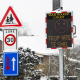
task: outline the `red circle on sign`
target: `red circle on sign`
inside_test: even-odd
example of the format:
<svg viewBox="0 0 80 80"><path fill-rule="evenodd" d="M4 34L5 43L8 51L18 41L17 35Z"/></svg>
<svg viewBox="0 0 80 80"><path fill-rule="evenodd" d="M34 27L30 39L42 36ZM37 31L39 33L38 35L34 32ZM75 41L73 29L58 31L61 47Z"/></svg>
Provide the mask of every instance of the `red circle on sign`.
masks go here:
<svg viewBox="0 0 80 80"><path fill-rule="evenodd" d="M16 40L15 36L12 34L8 34L5 38L5 43L9 46L11 46L15 44ZM14 38L14 42L12 44L8 44L6 41L6 40L8 36L12 36Z"/></svg>

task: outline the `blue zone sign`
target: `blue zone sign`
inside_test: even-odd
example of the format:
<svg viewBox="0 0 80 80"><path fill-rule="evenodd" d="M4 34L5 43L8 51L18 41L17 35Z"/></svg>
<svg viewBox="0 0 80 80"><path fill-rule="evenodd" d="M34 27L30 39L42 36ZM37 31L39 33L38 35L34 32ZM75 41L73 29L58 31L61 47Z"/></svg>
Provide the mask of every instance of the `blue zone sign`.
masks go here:
<svg viewBox="0 0 80 80"><path fill-rule="evenodd" d="M6 76L17 76L19 73L19 53L17 52L4 52L3 55L3 75Z"/></svg>

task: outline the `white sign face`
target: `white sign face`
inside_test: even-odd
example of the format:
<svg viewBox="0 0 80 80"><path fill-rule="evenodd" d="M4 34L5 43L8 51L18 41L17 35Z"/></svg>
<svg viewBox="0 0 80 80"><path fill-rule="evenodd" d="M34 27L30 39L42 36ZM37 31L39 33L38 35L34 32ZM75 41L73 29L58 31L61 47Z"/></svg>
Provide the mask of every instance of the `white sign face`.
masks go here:
<svg viewBox="0 0 80 80"><path fill-rule="evenodd" d="M17 29L11 29L13 28L9 29L4 29L3 34L3 50L17 50Z"/></svg>

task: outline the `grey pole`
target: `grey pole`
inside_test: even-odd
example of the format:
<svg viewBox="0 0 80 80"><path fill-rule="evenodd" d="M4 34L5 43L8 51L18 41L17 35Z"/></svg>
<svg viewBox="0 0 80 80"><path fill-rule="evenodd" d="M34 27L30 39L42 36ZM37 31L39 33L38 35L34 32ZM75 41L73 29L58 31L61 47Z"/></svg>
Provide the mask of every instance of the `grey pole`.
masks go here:
<svg viewBox="0 0 80 80"><path fill-rule="evenodd" d="M64 80L63 69L63 49L59 49L59 70L60 80Z"/></svg>
<svg viewBox="0 0 80 80"><path fill-rule="evenodd" d="M50 80L50 54L49 56L49 80Z"/></svg>
<svg viewBox="0 0 80 80"><path fill-rule="evenodd" d="M13 80L13 76L10 76L10 80Z"/></svg>
<svg viewBox="0 0 80 80"><path fill-rule="evenodd" d="M49 56L49 73L50 71L50 54ZM49 75L50 77L50 72Z"/></svg>

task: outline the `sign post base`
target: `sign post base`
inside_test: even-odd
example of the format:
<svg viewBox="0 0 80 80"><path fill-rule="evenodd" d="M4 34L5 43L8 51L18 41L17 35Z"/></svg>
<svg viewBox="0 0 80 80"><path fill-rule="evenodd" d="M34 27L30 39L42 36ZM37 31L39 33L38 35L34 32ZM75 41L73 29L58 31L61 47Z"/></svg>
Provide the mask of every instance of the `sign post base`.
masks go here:
<svg viewBox="0 0 80 80"><path fill-rule="evenodd" d="M64 80L64 76L63 73L64 75L63 70L64 72L63 67L63 49L59 49L59 68L60 76L60 80Z"/></svg>
<svg viewBox="0 0 80 80"><path fill-rule="evenodd" d="M10 76L10 80L13 80L13 76Z"/></svg>

